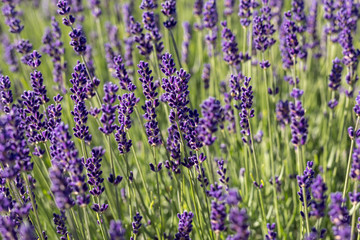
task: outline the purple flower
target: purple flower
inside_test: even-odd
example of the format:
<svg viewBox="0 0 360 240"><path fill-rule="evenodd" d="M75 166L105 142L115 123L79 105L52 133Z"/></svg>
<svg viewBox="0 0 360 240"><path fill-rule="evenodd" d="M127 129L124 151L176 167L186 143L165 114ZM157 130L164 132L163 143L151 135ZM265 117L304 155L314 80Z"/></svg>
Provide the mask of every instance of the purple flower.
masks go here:
<svg viewBox="0 0 360 240"><path fill-rule="evenodd" d="M49 99L46 94L47 92L46 87L43 82L43 77L42 73L36 70L32 73L30 73L30 75L31 85L34 91L35 95L37 95L43 104L48 102L49 100Z"/></svg>
<svg viewBox="0 0 360 240"><path fill-rule="evenodd" d="M66 240L67 238L68 232L66 226L66 219L65 212L63 211L61 211L59 215L54 213L53 214L53 221L56 226L56 230L59 235L61 235L60 240Z"/></svg>
<svg viewBox="0 0 360 240"><path fill-rule="evenodd" d="M184 37L182 45L182 62L186 63L188 59L188 55L190 42L192 37L192 28L190 23L188 22L184 22L183 25L184 33L183 35Z"/></svg>
<svg viewBox="0 0 360 240"><path fill-rule="evenodd" d="M240 22L243 27L247 27L250 25L251 21L252 12L250 11L254 8L257 7L257 3L253 0L240 0L239 5L239 10L238 15L240 18Z"/></svg>
<svg viewBox="0 0 360 240"><path fill-rule="evenodd" d="M206 62L203 66L203 71L201 77L203 81L204 85L204 88L207 89L209 88L210 77L211 69L211 65L207 63Z"/></svg>
<svg viewBox="0 0 360 240"><path fill-rule="evenodd" d="M325 194L327 190L327 189L326 185L321 176L322 175L317 175L317 176L311 186L311 191L313 196L313 200L311 203L311 210L309 213L310 216L314 216L315 218L319 218L324 217L325 213L327 195Z"/></svg>
<svg viewBox="0 0 360 240"><path fill-rule="evenodd" d="M115 138L118 144L118 148L121 154L123 154L129 152L132 145L132 141L131 140L127 140L126 134L127 130L131 128L131 114L133 113L134 109L134 108L139 101L140 99L135 97L135 93L126 93L121 96L118 96L119 101L118 112L119 113L118 118L120 126L118 128L116 133L115 134Z"/></svg>
<svg viewBox="0 0 360 240"><path fill-rule="evenodd" d="M109 230L110 239L113 240L125 240L125 237L126 231L123 227L121 221L119 221L111 220Z"/></svg>
<svg viewBox="0 0 360 240"><path fill-rule="evenodd" d="M356 98L356 102L354 108L353 106L353 110L357 116L360 116L360 92L359 90L358 96Z"/></svg>
<svg viewBox="0 0 360 240"><path fill-rule="evenodd" d="M155 84L151 75L152 71L151 71L147 62L140 61L138 65L139 70L138 71L141 77L138 79L142 82L143 92L146 98L145 105L142 107L145 112L143 116L146 121L145 126L149 144L155 146L161 144L162 142L160 135L160 130L158 124L156 110L160 103L159 102L157 89L157 85Z"/></svg>
<svg viewBox="0 0 360 240"><path fill-rule="evenodd" d="M9 216L3 215L1 216L0 217L0 232L1 236L5 239L9 239L13 240L18 239L16 229L17 225L16 221Z"/></svg>
<svg viewBox="0 0 360 240"><path fill-rule="evenodd" d="M225 92L224 95L224 99L225 105L223 108L224 110L225 120L229 122L227 128L230 133L235 133L236 131L236 123L235 119L234 110L232 106L232 99L231 95L227 92Z"/></svg>
<svg viewBox="0 0 360 240"><path fill-rule="evenodd" d="M119 54L122 50L121 42L120 40L118 27L115 25L113 25L109 22L108 21L105 25L108 35L109 43L106 45L112 46L110 47L116 48L116 49ZM114 60L112 59L116 56L114 56L110 58L111 62Z"/></svg>
<svg viewBox="0 0 360 240"><path fill-rule="evenodd" d="M224 3L224 16L231 16L234 10L235 0L225 0Z"/></svg>
<svg viewBox="0 0 360 240"><path fill-rule="evenodd" d="M222 38L222 42L223 60L226 62L230 65L236 67L239 63L240 62L237 44L236 39L236 37L228 27L227 29L227 23L228 22L224 21L220 24L224 27L223 28L221 36Z"/></svg>
<svg viewBox="0 0 360 240"><path fill-rule="evenodd" d="M283 67L288 69L289 68L294 65L294 59L299 55L301 48L297 37L298 27L297 27L295 22L291 20L291 16L292 16L291 12L285 12L284 15L284 19L280 29L280 49L283 62Z"/></svg>
<svg viewBox="0 0 360 240"><path fill-rule="evenodd" d="M202 109L202 113L203 117L200 119L199 124L199 140L203 142L206 145L211 145L215 142L216 138L213 134L217 132L218 128L223 129L224 113L224 111L221 105L220 101L219 101L212 97L210 97L201 104L200 106Z"/></svg>
<svg viewBox="0 0 360 240"><path fill-rule="evenodd" d="M178 213L177 216L179 218L178 233L175 234L175 240L188 239L192 239L190 238L190 234L191 232L193 227L192 223L194 215L192 212L188 212L185 210L182 214Z"/></svg>
<svg viewBox="0 0 360 240"><path fill-rule="evenodd" d="M92 150L92 157L87 159L84 163L83 163L87 170L88 181L87 182L91 187L89 193L97 198L99 198L104 191L105 191L105 187L101 185L105 179L100 176L102 175L101 166L102 157L105 153L105 150L101 147L94 147ZM102 213L106 211L108 207L108 204L100 204L100 202L98 203L94 203L90 208L96 212Z"/></svg>
<svg viewBox="0 0 360 240"><path fill-rule="evenodd" d="M75 21L75 17L74 16L70 14L71 9L70 4L67 0L59 0L57 4L58 10L57 9L58 14L64 16L62 20L64 25L67 26L71 26L73 25Z"/></svg>
<svg viewBox="0 0 360 240"><path fill-rule="evenodd" d="M317 32L317 23L318 7L318 3L317 1L313 1L311 5L309 10L309 14L307 17L307 21L306 26L307 24L307 29L306 31L308 32L311 39L311 43L310 41L307 45L308 48L313 49L319 46L320 44L320 43Z"/></svg>
<svg viewBox="0 0 360 240"><path fill-rule="evenodd" d="M354 84L358 81L358 74L357 76L356 71L358 64L358 59L360 55L360 50L355 48L353 44L353 39L351 30L349 24L347 23L344 27L340 33L339 38L339 43L343 49L343 57L342 61L345 66L347 67L348 71L348 72L345 79L346 79L347 84L352 88ZM352 89L347 94L349 97L352 96Z"/></svg>
<svg viewBox="0 0 360 240"><path fill-rule="evenodd" d="M290 123L290 114L289 103L286 99L286 101L279 100L279 101L276 105L276 116L277 120L282 128L283 128L288 124Z"/></svg>
<svg viewBox="0 0 360 240"><path fill-rule="evenodd" d="M215 230L215 233L218 233L226 230L225 222L226 216L226 207L225 202L221 201L213 200L211 204L211 217L210 215L211 221L211 227L214 232Z"/></svg>
<svg viewBox="0 0 360 240"><path fill-rule="evenodd" d="M141 227L142 226L141 221L143 217L141 216L139 212L137 212L135 216L133 218L134 221L132 223L133 232L134 234L138 234L139 230Z"/></svg>
<svg viewBox="0 0 360 240"><path fill-rule="evenodd" d="M13 102L13 97L11 89L10 91L11 83L11 82L8 76L0 75L0 98L4 113L10 113L10 106Z"/></svg>
<svg viewBox="0 0 360 240"><path fill-rule="evenodd" d="M218 169L216 172L220 176L219 181L225 186L225 190L228 191L229 187L229 176L226 175L227 171L227 169L225 167L225 160L223 159L218 160L220 159L215 158L215 162L217 163Z"/></svg>
<svg viewBox="0 0 360 240"><path fill-rule="evenodd" d="M349 213L344 203L347 202L342 197L342 195L340 192L338 192L330 194L331 202L329 206L329 210L328 214L333 225L333 226L332 230L335 238L342 239L350 239L351 231L350 222L350 218Z"/></svg>
<svg viewBox="0 0 360 240"><path fill-rule="evenodd" d="M340 87L342 71L343 69L342 65L339 59L337 58L335 58L332 62L333 64L330 75L329 76L329 83L328 85L331 90L336 91Z"/></svg>
<svg viewBox="0 0 360 240"><path fill-rule="evenodd" d="M291 93L290 94L291 97L298 100L301 98L304 93L304 91L296 88L293 88Z"/></svg>
<svg viewBox="0 0 360 240"><path fill-rule="evenodd" d="M304 1L302 0L292 0L292 4L291 13L292 11L294 21L296 22L298 27L298 31L300 34L306 31L306 26L307 28L306 21L306 16L304 11L305 7Z"/></svg>
<svg viewBox="0 0 360 240"><path fill-rule="evenodd" d="M176 19L176 0L167 0L161 4L162 8L161 11L167 18L168 19L164 22L163 23L164 27L170 30L171 29L175 27L177 22Z"/></svg>
<svg viewBox="0 0 360 240"><path fill-rule="evenodd" d="M34 49L33 53L29 54L29 55L27 59L27 65L28 65L33 68L36 68L40 66L41 62L40 57L41 59L41 54L40 54L35 50Z"/></svg>
<svg viewBox="0 0 360 240"><path fill-rule="evenodd" d="M203 11L203 19L204 27L208 28L209 29L213 29L216 25L218 21L218 15L216 3L216 0L209 0L205 3Z"/></svg>
<svg viewBox="0 0 360 240"><path fill-rule="evenodd" d="M14 1L3 1L4 4L2 8L2 12L5 17L5 24L9 26L10 29L9 30L11 33L20 34L24 27L21 23L20 19L16 17L18 17L18 13L15 9L16 3L18 2Z"/></svg>
<svg viewBox="0 0 360 240"><path fill-rule="evenodd" d="M195 0L193 7L193 11L194 15L199 16L202 14L203 6L203 0Z"/></svg>
<svg viewBox="0 0 360 240"><path fill-rule="evenodd" d="M23 222L20 227L19 230L19 235L20 239L25 240L30 240L37 239L37 235L36 233L33 225L27 222Z"/></svg>
<svg viewBox="0 0 360 240"><path fill-rule="evenodd" d="M78 61L77 65L74 67L74 71L72 74L73 78L69 81L74 85L70 88L71 94L72 92L71 99L75 102L74 109L71 113L74 116L75 126L73 129L74 133L74 136L78 138L87 142L91 142L92 136L89 132L89 128L86 124L88 119L88 112L85 103L86 98L87 100L89 85L92 85L87 77L86 69L84 64L82 64ZM91 87L90 90L91 92Z"/></svg>
<svg viewBox="0 0 360 240"><path fill-rule="evenodd" d="M254 45L256 49L262 52L264 52L277 42L272 37L272 36L275 32L274 26L270 23L269 19L266 18L266 15L262 14L262 15L254 17L253 24Z"/></svg>
<svg viewBox="0 0 360 240"><path fill-rule="evenodd" d="M96 197L98 197L104 192L105 188L105 187L101 186L101 185L104 180L101 176L102 173L101 168L101 163L102 159L101 157L105 154L105 150L101 147L94 147L91 152L92 156L85 161L83 163L86 168L88 172L87 174L88 178L88 184L93 188L88 192L91 194Z"/></svg>
<svg viewBox="0 0 360 240"><path fill-rule="evenodd" d="M253 94L252 87L250 84L251 78L245 77L244 78L244 84L241 88L241 96L240 98L241 102L239 106L240 112L239 114L240 118L240 125L242 129L241 132L243 135L248 136L250 135L250 124L249 119L254 117L255 110L252 108L253 102ZM247 142L247 141L244 136L242 141Z"/></svg>
<svg viewBox="0 0 360 240"><path fill-rule="evenodd" d="M43 46L41 50L52 58L53 66L54 64L53 72L53 76L54 82L59 84L58 90L61 90L64 94L66 91L64 84L63 73L67 67L67 62L62 62L62 58L65 52L65 50L63 46L63 42L61 40L62 33L58 22L56 20L54 16L51 20L52 29L46 29L42 40Z"/></svg>
<svg viewBox="0 0 360 240"><path fill-rule="evenodd" d="M298 185L300 189L298 193L300 201L302 202L302 207L303 205L307 209L311 202L311 197L309 189L312 184L314 176L314 172L312 168L313 166L313 162L309 161L308 163L307 161L307 166L303 173L303 175L298 175L297 178ZM301 210L300 212L303 217L305 217L304 213ZM305 199L307 205L305 206Z"/></svg>
<svg viewBox="0 0 360 240"><path fill-rule="evenodd" d="M120 55L116 57L115 57L113 61L115 65L115 74L116 76L119 80L119 84L121 89L126 90L132 92L136 89L136 85L133 84L128 74L124 64L121 56Z"/></svg>
<svg viewBox="0 0 360 240"><path fill-rule="evenodd" d="M267 226L268 232L265 236L265 239L268 240L274 240L278 239L275 237L277 237L277 233L274 231L276 227L276 224L275 223L271 224L267 223Z"/></svg>
<svg viewBox="0 0 360 240"><path fill-rule="evenodd" d="M0 177L5 178L9 180L15 178L19 173L24 172L31 171L33 168L33 164L31 161L30 151L25 138L25 126L22 121L19 109L15 106L13 106L8 114L0 116L0 152L3 154L0 154L0 161L2 165L2 171L0 171Z"/></svg>
<svg viewBox="0 0 360 240"><path fill-rule="evenodd" d="M7 35L3 35L2 38L2 42L4 53L3 51L3 56L5 61L9 67L9 70L12 72L17 72L19 68L18 63L18 61L16 55L16 45L11 43Z"/></svg>
<svg viewBox="0 0 360 240"><path fill-rule="evenodd" d="M290 124L291 129L292 137L291 141L296 148L300 145L304 145L306 143L308 131L308 125L307 120L305 117L305 110L303 109L301 101L298 100L294 102L296 103L290 102L289 105L291 121L291 126Z"/></svg>
<svg viewBox="0 0 360 240"><path fill-rule="evenodd" d="M86 43L87 41L82 29L77 29L75 28L69 33L70 39L71 37L70 46L72 46L74 51L78 54L83 55L86 51L87 48Z"/></svg>
<svg viewBox="0 0 360 240"><path fill-rule="evenodd" d="M245 240L249 239L250 234L248 221L248 217L247 213L245 209L231 208L229 216L230 228L230 229L236 233L232 236L228 236L226 240L237 240L242 239L240 240Z"/></svg>
<svg viewBox="0 0 360 240"><path fill-rule="evenodd" d="M149 56L153 50L153 46L151 40L152 40L152 36L148 33L144 34L140 23L135 21L134 17L132 15L130 18L130 31L134 38L134 41L139 44L136 46L139 50L139 53L147 58L149 58Z"/></svg>
<svg viewBox="0 0 360 240"><path fill-rule="evenodd" d="M95 18L99 18L102 12L100 6L101 1L99 0L89 0L90 7L93 15Z"/></svg>
<svg viewBox="0 0 360 240"><path fill-rule="evenodd" d="M326 234L327 229L322 229L318 232L314 226L313 228L312 228L310 233L305 234L305 236L304 240L313 240L324 239Z"/></svg>
<svg viewBox="0 0 360 240"><path fill-rule="evenodd" d="M357 138L356 141L356 146L354 149L352 156L353 161L352 164L350 173L350 177L354 180L356 181L360 180L360 138Z"/></svg>
<svg viewBox="0 0 360 240"><path fill-rule="evenodd" d="M87 193L88 189L87 183L85 181L85 176L83 173L83 167L82 160L78 156L78 151L76 150L74 142L71 140L71 136L68 131L68 126L61 122L53 131L50 148L53 166L50 175L53 183L52 188L54 195L59 194L57 201L59 208L68 208L72 206L72 200L70 196L71 192L77 196L76 202L80 207L84 207L90 202L90 197ZM64 175L66 170L70 174L70 178Z"/></svg>
<svg viewBox="0 0 360 240"><path fill-rule="evenodd" d="M72 198L71 193L72 195L72 190L70 184L70 179L65 175L64 171L59 169L59 166L54 163L52 164L54 164L52 168L50 168L49 172L49 176L52 182L51 189L54 195L56 204L59 209L64 210L72 207L75 205L75 201Z"/></svg>
<svg viewBox="0 0 360 240"><path fill-rule="evenodd" d="M103 98L103 102L102 107L101 109L103 113L100 120L102 122L103 126L104 127L99 127L99 130L105 134L108 135L112 133L116 130L117 126L115 123L116 115L115 113L118 106L114 104L117 99L116 91L117 92L118 91L118 87L117 85L110 82L108 82L104 84L104 92L105 94Z"/></svg>

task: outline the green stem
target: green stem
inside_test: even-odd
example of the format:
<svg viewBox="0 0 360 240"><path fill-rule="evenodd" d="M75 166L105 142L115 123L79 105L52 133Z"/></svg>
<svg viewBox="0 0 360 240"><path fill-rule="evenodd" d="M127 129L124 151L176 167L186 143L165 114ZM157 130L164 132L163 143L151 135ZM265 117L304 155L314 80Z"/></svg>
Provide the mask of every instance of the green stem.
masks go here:
<svg viewBox="0 0 360 240"><path fill-rule="evenodd" d="M25 181L28 192L28 194L30 197L31 202L33 210L35 217L35 219L38 231L38 236L39 236L41 240L44 240L44 238L42 234L42 229L41 227L39 218L37 210L37 206L35 202L34 196L33 196L32 192L28 178L27 174L24 171L23 176L23 177Z"/></svg>
<svg viewBox="0 0 360 240"><path fill-rule="evenodd" d="M343 191L342 197L345 198L347 187L349 179L349 175L351 167L352 154L354 146L354 138L352 138L351 141L351 143L348 158L346 174L344 186ZM354 130L356 133L358 126L360 117L358 115L356 122L355 128Z"/></svg>
<svg viewBox="0 0 360 240"><path fill-rule="evenodd" d="M156 176L157 190L158 206L160 214L161 230L161 232L159 238L162 239L161 237L163 232L164 232L164 226L162 210L161 206L160 191L159 187L158 172L156 172ZM157 167L156 153L156 149L157 148L153 147L153 155L155 164Z"/></svg>
<svg viewBox="0 0 360 240"><path fill-rule="evenodd" d="M173 47L174 47L177 58L180 68L182 68L181 60L180 57L176 43L175 39L171 30L169 30L173 45Z"/></svg>
<svg viewBox="0 0 360 240"><path fill-rule="evenodd" d="M351 225L351 235L350 239L354 239L355 226L356 212L358 211L353 211ZM358 182L356 179L354 187L355 194L354 195L356 196L358 186ZM356 204L357 204L355 200L355 203L353 205L355 209ZM360 235L359 233L358 236Z"/></svg>
<svg viewBox="0 0 360 240"><path fill-rule="evenodd" d="M109 136L105 139L107 139L107 143L110 155L110 161L112 173L115 179L116 176L115 171L115 169L113 155L111 146L110 141L110 136ZM118 193L117 188L118 187L114 186L115 193L116 207L117 212L118 216L119 218L120 216L120 209Z"/></svg>
<svg viewBox="0 0 360 240"><path fill-rule="evenodd" d="M268 95L265 91L266 98L267 110L267 118L268 124L267 128L269 133L270 155L271 169L272 178L274 183L273 188L273 198L275 209L278 233L280 234L282 232L281 230L282 228L280 219L279 214L277 198L277 193L275 181L275 165L273 151L273 144L272 127L270 114L271 112L269 100L269 93ZM266 88L267 92L268 87L268 83L266 69L264 68L263 70ZM264 52L263 55L263 60L265 60L264 56Z"/></svg>

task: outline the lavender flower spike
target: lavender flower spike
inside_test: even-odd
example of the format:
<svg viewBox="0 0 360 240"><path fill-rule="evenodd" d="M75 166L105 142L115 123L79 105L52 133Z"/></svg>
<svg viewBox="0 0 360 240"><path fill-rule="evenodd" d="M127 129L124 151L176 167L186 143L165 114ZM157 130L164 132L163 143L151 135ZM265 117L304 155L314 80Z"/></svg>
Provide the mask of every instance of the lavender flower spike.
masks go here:
<svg viewBox="0 0 360 240"><path fill-rule="evenodd" d="M175 234L175 240L187 239L191 240L190 235L193 226L192 224L192 220L194 216L195 215L191 212L187 212L186 210L181 214L178 213L177 216L179 218L178 233Z"/></svg>

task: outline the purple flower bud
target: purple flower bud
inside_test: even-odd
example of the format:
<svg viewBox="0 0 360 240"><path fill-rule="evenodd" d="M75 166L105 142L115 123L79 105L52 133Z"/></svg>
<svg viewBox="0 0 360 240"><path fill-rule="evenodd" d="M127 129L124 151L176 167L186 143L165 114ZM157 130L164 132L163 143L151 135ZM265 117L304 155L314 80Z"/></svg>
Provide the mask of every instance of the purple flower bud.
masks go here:
<svg viewBox="0 0 360 240"><path fill-rule="evenodd" d="M189 236L191 232L193 227L192 223L194 215L192 212L188 212L185 210L182 214L178 213L177 216L179 218L178 233L175 234L175 240L187 239L191 239L190 238Z"/></svg>

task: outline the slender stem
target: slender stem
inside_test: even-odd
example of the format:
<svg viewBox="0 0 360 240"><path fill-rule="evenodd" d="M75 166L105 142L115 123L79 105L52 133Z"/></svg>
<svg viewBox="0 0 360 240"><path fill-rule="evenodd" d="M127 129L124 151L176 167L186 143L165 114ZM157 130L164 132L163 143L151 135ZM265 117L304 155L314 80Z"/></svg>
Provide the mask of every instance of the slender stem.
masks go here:
<svg viewBox="0 0 360 240"><path fill-rule="evenodd" d="M249 121L249 127L251 146L252 149L249 150L252 151L253 156L253 160L256 173L256 182L257 180L260 185L260 178L258 169L256 156L254 147L254 143L251 128L251 124ZM259 189L259 198L261 209L263 226L267 225L266 224L266 216L263 201L262 194L260 188Z"/></svg>
<svg viewBox="0 0 360 240"><path fill-rule="evenodd" d="M202 226L202 221L200 220L200 216L199 211L195 198L194 194L194 190L193 185L191 173L189 168L188 170L188 173L190 185L191 197L192 195L193 202L195 209L198 223L199 223L201 235L205 234L204 233Z"/></svg>
<svg viewBox="0 0 360 240"><path fill-rule="evenodd" d="M44 240L44 238L42 234L40 222L39 217L37 211L37 206L35 202L35 201L30 185L27 174L24 171L23 175L26 185L28 192L28 196L29 194L33 210L35 217L36 224L38 229L38 234L41 240Z"/></svg>
<svg viewBox="0 0 360 240"><path fill-rule="evenodd" d="M356 216L356 212L358 211L353 211L351 225L351 235L350 239L354 239L355 222ZM357 192L358 186L358 182L356 179L354 187L355 194L354 195L355 197ZM355 201L354 207L356 206L357 202ZM358 235L360 235L359 233Z"/></svg>
<svg viewBox="0 0 360 240"><path fill-rule="evenodd" d="M169 30L173 45L173 47L174 47L177 58L180 68L182 68L181 60L180 57L176 43L175 39L171 30Z"/></svg>
<svg viewBox="0 0 360 240"><path fill-rule="evenodd" d="M145 190L148 200L150 200L150 196L147 189L148 189L148 187L145 181L140 164L137 157L135 150L133 145L132 144L131 149L133 154L136 162L137 167L139 171L141 180ZM130 135L129 131L127 131L129 139L132 139Z"/></svg>
<svg viewBox="0 0 360 240"><path fill-rule="evenodd" d="M270 153L271 169L272 178L274 183L273 188L273 199L275 207L275 211L277 224L277 227L279 234L283 231L280 230L282 229L279 214L277 198L277 193L275 181L275 165L273 151L273 138L272 133L271 114L270 103L269 98L269 94L265 91L266 96L267 112L267 117L268 125L267 127L269 134ZM263 72L265 81L266 89L268 89L268 83L266 70L264 67ZM265 60L264 57L264 52L263 55L263 60Z"/></svg>
<svg viewBox="0 0 360 240"><path fill-rule="evenodd" d="M351 141L350 149L349 151L347 167L345 181L343 191L342 197L345 198L347 187L349 179L349 175L351 167L351 162L352 156L354 145L354 138L352 138ZM354 130L356 133L358 126L360 117L358 115L356 122L355 128Z"/></svg>
<svg viewBox="0 0 360 240"><path fill-rule="evenodd" d="M70 225L71 231L72 231L74 235L73 238L78 239L79 239L77 232L78 224L77 226L77 221L75 219L75 215L73 209L74 208L70 208L68 211L69 217L68 217Z"/></svg>
<svg viewBox="0 0 360 240"><path fill-rule="evenodd" d="M81 207L83 211L85 221L86 237L87 239L91 239L90 234L88 219L88 214L86 210L86 207Z"/></svg>
<svg viewBox="0 0 360 240"><path fill-rule="evenodd" d="M156 176L157 190L158 205L160 214L161 230L160 236L164 231L163 228L164 226L162 210L161 206L160 191L159 187L158 172L156 172ZM155 164L157 167L156 153L156 149L157 148L153 147L153 155ZM161 240L161 236L160 237Z"/></svg>
<svg viewBox="0 0 360 240"><path fill-rule="evenodd" d="M115 171L114 161L113 156L112 150L110 142L110 136L107 136L107 143L110 155L110 161L112 173L114 177L115 178L116 178ZM118 216L119 218L120 216L120 209L118 193L116 185L114 188L115 192L116 208Z"/></svg>

